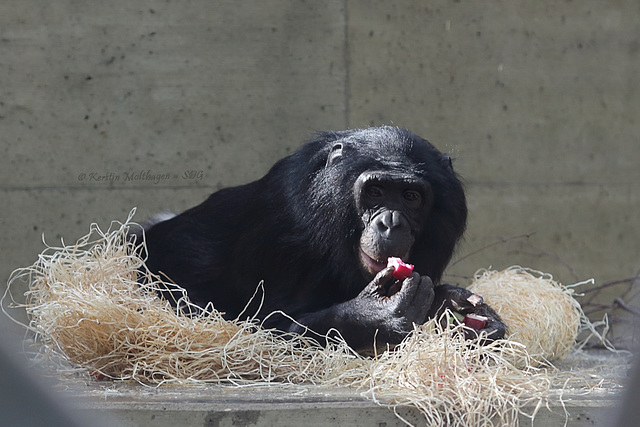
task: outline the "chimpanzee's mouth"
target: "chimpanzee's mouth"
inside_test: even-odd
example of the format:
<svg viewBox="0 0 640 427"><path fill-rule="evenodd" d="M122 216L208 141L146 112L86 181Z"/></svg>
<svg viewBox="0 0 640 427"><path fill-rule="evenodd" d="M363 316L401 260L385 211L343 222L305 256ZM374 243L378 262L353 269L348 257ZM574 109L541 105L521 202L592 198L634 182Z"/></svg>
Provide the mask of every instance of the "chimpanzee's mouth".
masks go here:
<svg viewBox="0 0 640 427"><path fill-rule="evenodd" d="M386 267L386 262L380 261L373 258L367 254L360 248L360 258L363 265L370 274L375 275Z"/></svg>
<svg viewBox="0 0 640 427"><path fill-rule="evenodd" d="M362 248L359 249L360 259L363 266L368 272L374 276L385 268L387 267L388 261L388 257L381 260L376 259L364 252ZM398 258L406 258L406 255Z"/></svg>

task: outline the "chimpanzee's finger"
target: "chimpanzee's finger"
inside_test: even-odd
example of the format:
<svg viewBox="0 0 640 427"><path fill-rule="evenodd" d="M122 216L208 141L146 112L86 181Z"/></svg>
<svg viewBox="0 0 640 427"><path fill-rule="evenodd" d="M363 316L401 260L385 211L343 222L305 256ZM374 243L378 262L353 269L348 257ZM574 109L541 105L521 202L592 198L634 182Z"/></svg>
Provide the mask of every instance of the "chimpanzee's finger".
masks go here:
<svg viewBox="0 0 640 427"><path fill-rule="evenodd" d="M423 324L427 316L427 313L433 302L435 293L434 292L434 286L432 280L427 276L419 276L416 280L418 285L412 299L407 303L409 304L406 310L406 317L416 324Z"/></svg>
<svg viewBox="0 0 640 427"><path fill-rule="evenodd" d="M376 274L376 275L372 280L363 290L360 295L380 295L382 290L387 283L392 277L394 269L393 267L387 267Z"/></svg>

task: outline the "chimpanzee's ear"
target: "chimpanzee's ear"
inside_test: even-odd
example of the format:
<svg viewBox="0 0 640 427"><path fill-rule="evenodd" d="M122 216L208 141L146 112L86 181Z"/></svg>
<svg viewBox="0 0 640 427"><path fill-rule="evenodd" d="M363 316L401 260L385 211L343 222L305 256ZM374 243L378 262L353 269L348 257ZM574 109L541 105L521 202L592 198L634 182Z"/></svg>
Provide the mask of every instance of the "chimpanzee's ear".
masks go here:
<svg viewBox="0 0 640 427"><path fill-rule="evenodd" d="M440 159L442 163L446 166L452 171L453 171L452 158L447 154L443 154Z"/></svg>
<svg viewBox="0 0 640 427"><path fill-rule="evenodd" d="M330 152L327 158L326 167L328 167L336 162L338 159L342 157L343 148L343 144L338 142L336 143L335 143Z"/></svg>

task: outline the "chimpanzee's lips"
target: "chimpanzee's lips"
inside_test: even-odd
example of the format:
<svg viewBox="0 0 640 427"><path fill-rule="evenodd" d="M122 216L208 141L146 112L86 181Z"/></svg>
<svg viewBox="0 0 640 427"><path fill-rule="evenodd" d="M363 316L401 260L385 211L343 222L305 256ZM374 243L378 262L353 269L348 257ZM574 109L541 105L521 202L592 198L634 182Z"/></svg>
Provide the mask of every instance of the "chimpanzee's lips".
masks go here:
<svg viewBox="0 0 640 427"><path fill-rule="evenodd" d="M379 272L386 267L386 262L381 262L383 261L376 260L368 255L361 249L360 252L360 257L362 262L364 266L371 274L375 275Z"/></svg>
<svg viewBox="0 0 640 427"><path fill-rule="evenodd" d="M375 276L380 271L387 267L388 261L386 257L384 260L378 260L372 257L366 253L360 248L360 258L363 265L368 272ZM403 256L399 258L404 258Z"/></svg>

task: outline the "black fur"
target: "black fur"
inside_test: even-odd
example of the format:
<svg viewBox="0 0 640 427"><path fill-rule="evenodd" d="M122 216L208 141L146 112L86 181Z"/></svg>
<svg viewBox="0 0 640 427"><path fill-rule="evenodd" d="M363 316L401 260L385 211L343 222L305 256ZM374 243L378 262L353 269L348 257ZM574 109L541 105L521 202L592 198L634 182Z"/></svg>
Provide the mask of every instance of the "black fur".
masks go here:
<svg viewBox="0 0 640 427"><path fill-rule="evenodd" d="M216 192L201 204L173 218L156 224L146 231L148 254L147 266L154 272L160 272L186 289L193 301L202 305L211 302L230 319L238 316L254 293L259 282L264 280L264 303L259 313L260 319L275 310L280 310L321 333L335 327L356 347L370 346L376 330L389 330L377 337L384 342L397 342L410 330L412 322L423 322L433 300L433 285L438 283L465 228L467 211L463 186L451 167L451 161L425 140L405 130L389 127L321 133L290 156L278 161L264 177L252 183ZM377 207L365 213L356 200L354 186L362 173L387 174L394 181L414 180L427 188L423 210L417 226L411 225L413 243L407 260L421 274L410 277L402 285L410 294L391 308L388 303L394 296L378 296L379 302L371 298L372 282L388 280L389 275L383 271L377 275L364 270L358 255L361 233L369 224L367 215L376 215ZM299 332L304 330L281 316L269 318L265 326ZM255 314L257 302L246 311L247 316ZM407 317L405 311L414 313Z"/></svg>

